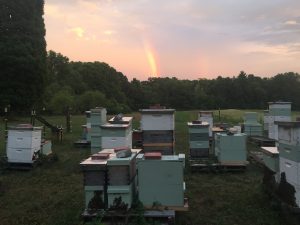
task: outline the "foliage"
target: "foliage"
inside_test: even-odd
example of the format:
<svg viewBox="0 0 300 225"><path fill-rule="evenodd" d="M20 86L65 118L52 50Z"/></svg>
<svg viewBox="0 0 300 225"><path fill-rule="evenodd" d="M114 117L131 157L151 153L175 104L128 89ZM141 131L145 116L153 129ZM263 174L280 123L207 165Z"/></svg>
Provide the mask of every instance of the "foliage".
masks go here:
<svg viewBox="0 0 300 225"><path fill-rule="evenodd" d="M14 111L22 112L24 110L30 111L31 106L37 105L44 90L46 78L46 54L45 29L43 17L44 0L23 0L25 1L12 0L8 1L2 0L0 2L0 69L1 73L0 78L0 107L3 108L9 104Z"/></svg>

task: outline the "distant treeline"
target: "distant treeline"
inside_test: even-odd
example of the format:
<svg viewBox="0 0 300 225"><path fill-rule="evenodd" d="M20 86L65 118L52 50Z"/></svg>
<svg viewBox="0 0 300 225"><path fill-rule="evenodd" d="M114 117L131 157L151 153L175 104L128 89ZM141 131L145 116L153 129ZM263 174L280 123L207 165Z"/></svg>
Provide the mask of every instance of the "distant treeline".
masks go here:
<svg viewBox="0 0 300 225"><path fill-rule="evenodd" d="M222 109L229 108L252 109L263 109L267 108L267 102L279 100L286 101L291 101L294 110L300 110L300 75L292 72L277 75L270 78L262 78L242 71L239 75L231 78L227 77L219 77L215 79L179 80L175 77L171 78L150 78L146 81L141 81L134 79L130 82L122 73L117 71L106 63L94 62L82 63L84 62L70 62L66 56L50 51L47 56L48 74L49 81L45 91L43 106L49 111L55 113L62 113L68 105L75 112L81 112L96 106L102 106L107 108L111 113L126 112L134 111L156 103L180 110L197 109Z"/></svg>

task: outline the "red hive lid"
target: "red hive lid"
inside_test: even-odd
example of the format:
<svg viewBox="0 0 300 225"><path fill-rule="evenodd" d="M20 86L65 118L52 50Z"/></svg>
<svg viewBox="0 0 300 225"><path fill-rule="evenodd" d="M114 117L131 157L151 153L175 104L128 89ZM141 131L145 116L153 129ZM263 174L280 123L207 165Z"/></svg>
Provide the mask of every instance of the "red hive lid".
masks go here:
<svg viewBox="0 0 300 225"><path fill-rule="evenodd" d="M108 159L110 154L111 153L95 153L97 154L93 154L91 157L92 160L99 160Z"/></svg>
<svg viewBox="0 0 300 225"><path fill-rule="evenodd" d="M145 159L161 159L162 155L161 152L148 152L144 154Z"/></svg>

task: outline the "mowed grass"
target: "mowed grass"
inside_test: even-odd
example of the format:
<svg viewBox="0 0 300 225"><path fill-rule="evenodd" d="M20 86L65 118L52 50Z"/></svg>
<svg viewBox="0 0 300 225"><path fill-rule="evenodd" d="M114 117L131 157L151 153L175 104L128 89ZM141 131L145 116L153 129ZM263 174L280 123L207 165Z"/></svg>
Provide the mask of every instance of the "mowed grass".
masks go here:
<svg viewBox="0 0 300 225"><path fill-rule="evenodd" d="M77 149L73 147L73 142L81 137L81 125L85 123L85 116L72 116L73 133L65 135L62 143L57 141L56 137L52 137L53 143L53 151L58 155L58 161L47 162L29 171L0 171L0 225L33 225L37 224L54 225L66 224L71 225L83 224L80 215L84 208L83 178L78 163L89 156L89 149ZM191 173L187 167L185 174L185 180L187 188L186 194L189 199L189 211L178 213L177 224L214 225L250 224L255 225L270 224L281 225L300 224L297 217L280 211L274 207L271 200L264 192L262 186L263 169L257 165L251 163L245 173ZM176 153L188 153L188 136L186 123L197 118L197 111L181 112L176 112ZM242 122L244 111L238 110L222 110L220 119L224 122L237 123ZM65 121L64 117L46 117L51 123L64 126ZM29 118L23 118L11 121L9 123L20 123L29 122ZM134 127L138 127L139 113L134 113ZM5 155L4 142L4 136L2 136L1 155ZM215 121L218 121L218 111L215 111ZM4 130L2 123L0 130ZM46 134L51 137L50 131Z"/></svg>

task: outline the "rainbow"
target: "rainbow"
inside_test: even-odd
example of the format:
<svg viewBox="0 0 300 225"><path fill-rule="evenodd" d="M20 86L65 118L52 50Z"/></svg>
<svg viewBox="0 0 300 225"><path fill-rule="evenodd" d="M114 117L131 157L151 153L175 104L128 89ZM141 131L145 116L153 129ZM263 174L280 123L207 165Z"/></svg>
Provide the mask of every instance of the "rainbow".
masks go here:
<svg viewBox="0 0 300 225"><path fill-rule="evenodd" d="M144 42L144 45L145 53L147 57L148 63L150 67L151 71L151 77L159 77L159 75L156 61L154 51L147 42Z"/></svg>

